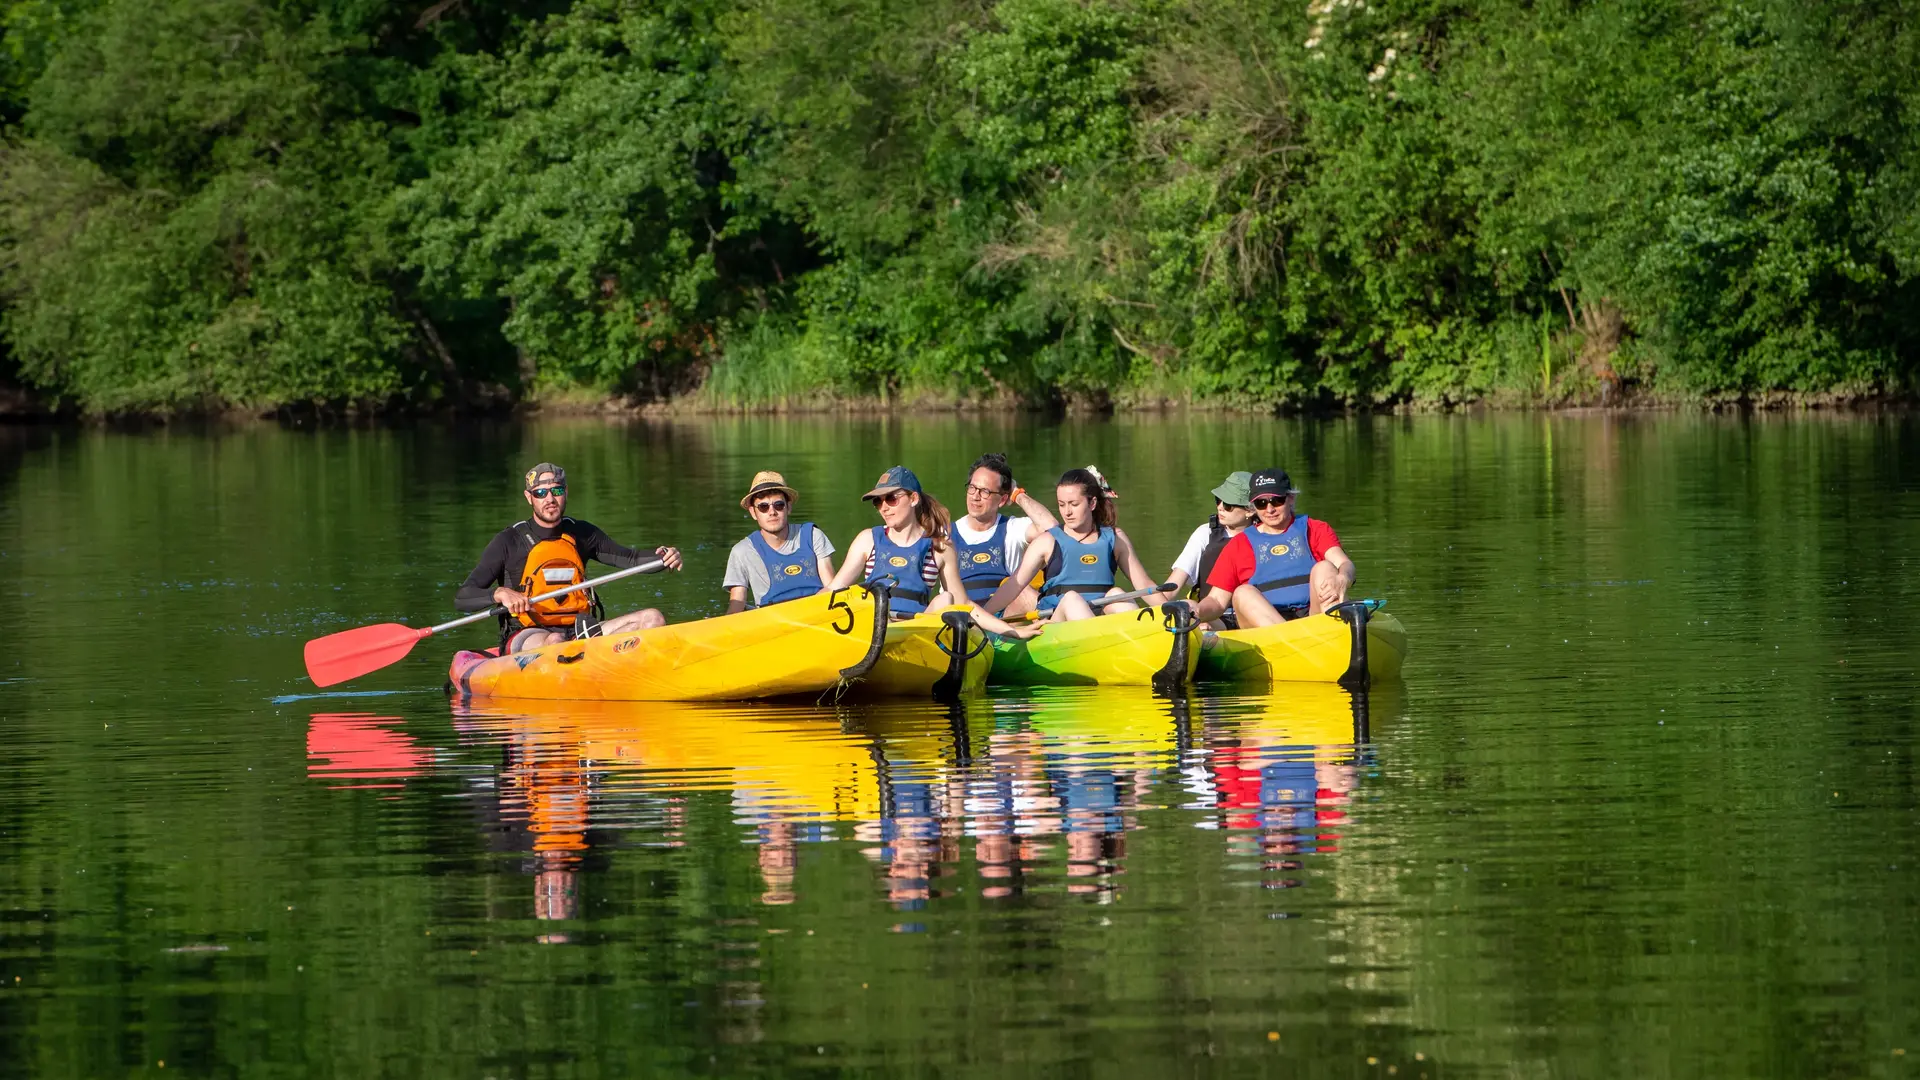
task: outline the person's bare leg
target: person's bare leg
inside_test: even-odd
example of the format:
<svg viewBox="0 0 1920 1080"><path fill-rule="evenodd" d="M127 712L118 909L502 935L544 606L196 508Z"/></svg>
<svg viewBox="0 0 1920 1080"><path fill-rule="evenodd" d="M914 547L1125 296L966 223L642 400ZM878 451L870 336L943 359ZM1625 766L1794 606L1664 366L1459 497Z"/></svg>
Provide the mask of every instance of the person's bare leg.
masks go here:
<svg viewBox="0 0 1920 1080"><path fill-rule="evenodd" d="M1329 561L1323 560L1315 563L1310 573L1310 597L1309 614L1320 614L1327 608L1346 602L1347 597L1345 576ZM1335 598L1323 605L1322 592L1332 592Z"/></svg>
<svg viewBox="0 0 1920 1080"><path fill-rule="evenodd" d="M558 641L564 640L566 635L558 631L534 630L517 635L513 643L512 652L517 653L539 648Z"/></svg>
<svg viewBox="0 0 1920 1080"><path fill-rule="evenodd" d="M602 624L602 635L620 634L667 626L667 618L657 609L648 608L626 614L609 620Z"/></svg>
<svg viewBox="0 0 1920 1080"><path fill-rule="evenodd" d="M1101 613L1108 614L1136 610L1138 606L1134 601L1123 601L1115 604L1104 605ZM1116 585L1108 590L1105 595L1111 596L1120 594L1126 591L1121 589Z"/></svg>
<svg viewBox="0 0 1920 1080"><path fill-rule="evenodd" d="M1064 592L1052 616L1053 621L1072 621L1093 618L1095 613L1082 594L1075 592Z"/></svg>
<svg viewBox="0 0 1920 1080"><path fill-rule="evenodd" d="M1233 594L1233 606L1239 626L1243 629L1250 629L1278 624L1285 621L1261 591L1249 583L1237 587Z"/></svg>

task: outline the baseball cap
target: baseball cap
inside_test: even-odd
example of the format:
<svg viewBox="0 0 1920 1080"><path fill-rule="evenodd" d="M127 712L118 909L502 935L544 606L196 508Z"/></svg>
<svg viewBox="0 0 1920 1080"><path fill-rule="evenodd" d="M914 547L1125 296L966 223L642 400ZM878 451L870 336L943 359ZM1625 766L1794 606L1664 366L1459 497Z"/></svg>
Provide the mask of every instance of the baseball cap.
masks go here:
<svg viewBox="0 0 1920 1080"><path fill-rule="evenodd" d="M899 490L921 493L922 489L914 473L905 467L896 465L890 468L879 478L874 489L862 496L863 499L872 500Z"/></svg>
<svg viewBox="0 0 1920 1080"><path fill-rule="evenodd" d="M562 467L554 463L544 461L535 465L524 474L524 486L526 490L531 490L536 487L538 478L544 474L552 474L554 478L553 483L564 485L566 480L566 472Z"/></svg>
<svg viewBox="0 0 1920 1080"><path fill-rule="evenodd" d="M1249 485L1249 500L1262 496L1281 496L1300 493L1293 487L1288 473L1283 469L1275 467L1262 470L1252 475Z"/></svg>

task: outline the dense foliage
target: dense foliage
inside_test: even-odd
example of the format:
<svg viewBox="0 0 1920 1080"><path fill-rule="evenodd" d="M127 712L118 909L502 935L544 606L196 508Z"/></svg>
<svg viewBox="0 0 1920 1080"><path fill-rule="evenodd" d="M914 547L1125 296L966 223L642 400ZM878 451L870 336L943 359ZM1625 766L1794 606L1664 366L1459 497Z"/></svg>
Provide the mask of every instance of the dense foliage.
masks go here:
<svg viewBox="0 0 1920 1080"><path fill-rule="evenodd" d="M618 393L651 400L694 390L732 401L825 394L1217 401L1261 406L1609 398L1623 391L1713 397L1912 390L1920 321L1920 28L1892 0L1293 0L1280 6L1245 0L198 0L12 0L0 6L0 304L13 377L90 411L491 401Z"/></svg>

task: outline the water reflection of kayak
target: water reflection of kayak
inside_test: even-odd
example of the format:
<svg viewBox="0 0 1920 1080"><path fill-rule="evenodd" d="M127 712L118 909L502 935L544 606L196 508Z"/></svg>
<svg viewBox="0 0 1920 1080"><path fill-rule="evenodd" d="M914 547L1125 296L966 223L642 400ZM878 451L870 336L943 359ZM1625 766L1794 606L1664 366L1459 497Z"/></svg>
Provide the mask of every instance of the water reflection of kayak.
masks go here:
<svg viewBox="0 0 1920 1080"><path fill-rule="evenodd" d="M1008 639L998 641L990 682L996 686L1135 686L1184 684L1192 678L1200 648L1200 630L1174 631L1162 610L1146 608L1081 620L1051 623L1039 637L1024 641Z"/></svg>
<svg viewBox="0 0 1920 1080"><path fill-rule="evenodd" d="M1194 679L1200 682L1347 682L1357 665L1354 629L1348 622L1331 615L1316 615L1258 629L1226 631L1208 635L1201 649ZM1368 617L1365 628L1367 681L1382 681L1397 678L1407 652L1407 631L1397 618L1381 611Z"/></svg>
<svg viewBox="0 0 1920 1080"><path fill-rule="evenodd" d="M602 776L601 790L728 791L747 793L756 804L788 816L832 820L868 820L879 814L879 790L869 738L842 732L842 720L832 710L792 706L748 706L698 703L573 701L531 705L489 702L455 707L456 724L469 735L484 734L539 748L543 757L559 756L591 763Z"/></svg>
<svg viewBox="0 0 1920 1080"><path fill-rule="evenodd" d="M741 700L820 693L867 674L876 663L886 638L885 595L854 586L824 595L745 612L632 633L564 642L501 657L466 651L456 654L449 674L455 695L543 700L690 701Z"/></svg>

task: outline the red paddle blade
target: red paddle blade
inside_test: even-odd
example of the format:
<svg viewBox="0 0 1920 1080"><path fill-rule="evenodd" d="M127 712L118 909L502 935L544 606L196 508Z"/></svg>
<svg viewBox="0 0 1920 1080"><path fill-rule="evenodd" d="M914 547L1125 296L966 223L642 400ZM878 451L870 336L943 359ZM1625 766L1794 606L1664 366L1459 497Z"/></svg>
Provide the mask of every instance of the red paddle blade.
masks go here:
<svg viewBox="0 0 1920 1080"><path fill-rule="evenodd" d="M414 629L394 622L357 628L307 641L304 651L307 673L316 686L325 687L367 674L403 659L417 642L431 634L431 629Z"/></svg>

